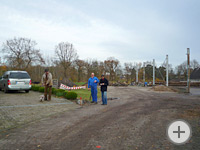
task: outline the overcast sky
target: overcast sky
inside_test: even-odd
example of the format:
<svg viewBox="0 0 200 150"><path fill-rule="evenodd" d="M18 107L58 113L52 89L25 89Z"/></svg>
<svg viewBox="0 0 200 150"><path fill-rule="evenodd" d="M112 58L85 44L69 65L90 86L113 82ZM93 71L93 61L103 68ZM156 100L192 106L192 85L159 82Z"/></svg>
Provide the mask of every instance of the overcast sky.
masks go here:
<svg viewBox="0 0 200 150"><path fill-rule="evenodd" d="M104 60L108 57L114 57L118 59L122 62L137 62L150 61L155 57L157 64L164 62L166 54L168 54L170 62L174 67L186 60L186 52L187 48L191 48L191 59L197 59L200 63L200 0L0 0L0 45L8 39L16 37L25 37L33 39L38 43L37 48L41 49L43 54L53 56L55 47L59 42L66 41L74 44L80 59L95 58L93 59Z"/></svg>

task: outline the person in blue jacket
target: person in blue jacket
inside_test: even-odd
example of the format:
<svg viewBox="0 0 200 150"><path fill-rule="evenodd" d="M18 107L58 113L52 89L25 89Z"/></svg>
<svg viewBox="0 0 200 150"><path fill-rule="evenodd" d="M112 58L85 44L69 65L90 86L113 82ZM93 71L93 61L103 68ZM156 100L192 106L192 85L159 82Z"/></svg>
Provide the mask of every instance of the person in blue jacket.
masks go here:
<svg viewBox="0 0 200 150"><path fill-rule="evenodd" d="M94 76L94 73L92 73L91 76L88 81L88 90L92 89L91 90L92 99L92 103L98 104L97 103L97 86L99 82L98 78Z"/></svg>

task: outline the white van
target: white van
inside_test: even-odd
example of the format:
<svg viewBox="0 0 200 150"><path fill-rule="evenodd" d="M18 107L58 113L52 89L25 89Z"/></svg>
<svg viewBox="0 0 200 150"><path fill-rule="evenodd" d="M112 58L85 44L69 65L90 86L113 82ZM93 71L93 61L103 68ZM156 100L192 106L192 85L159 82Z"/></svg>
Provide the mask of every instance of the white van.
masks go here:
<svg viewBox="0 0 200 150"><path fill-rule="evenodd" d="M7 71L7 73L6 71L2 77L0 77L0 90L3 90L6 94L8 91L15 90L17 91L24 90L27 94L31 88L31 79L29 75L26 71Z"/></svg>

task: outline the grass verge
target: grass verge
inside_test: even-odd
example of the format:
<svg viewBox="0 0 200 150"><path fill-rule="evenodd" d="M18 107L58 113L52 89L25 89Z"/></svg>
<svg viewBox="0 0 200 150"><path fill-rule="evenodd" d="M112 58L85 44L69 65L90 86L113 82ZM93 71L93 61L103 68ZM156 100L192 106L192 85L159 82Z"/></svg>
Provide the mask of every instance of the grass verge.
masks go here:
<svg viewBox="0 0 200 150"><path fill-rule="evenodd" d="M90 100L91 91L88 91L88 89L81 89L77 90L71 90L77 93L78 95L78 100L81 96L83 100ZM98 89L98 96L97 94L98 98L100 98L101 94L99 87ZM92 99L91 98L91 100L92 100Z"/></svg>
<svg viewBox="0 0 200 150"><path fill-rule="evenodd" d="M78 86L83 86L86 82L76 82L74 83Z"/></svg>

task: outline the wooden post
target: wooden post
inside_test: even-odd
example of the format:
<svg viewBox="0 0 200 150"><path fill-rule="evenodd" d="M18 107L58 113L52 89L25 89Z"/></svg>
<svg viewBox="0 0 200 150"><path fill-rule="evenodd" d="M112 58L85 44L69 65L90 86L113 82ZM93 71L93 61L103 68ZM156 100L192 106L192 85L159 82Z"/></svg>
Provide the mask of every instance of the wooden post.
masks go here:
<svg viewBox="0 0 200 150"><path fill-rule="evenodd" d="M169 74L169 70L168 59L168 55L166 55L166 86L170 85L169 84L169 77L168 79Z"/></svg>
<svg viewBox="0 0 200 150"><path fill-rule="evenodd" d="M153 86L155 86L155 59L153 59Z"/></svg>
<svg viewBox="0 0 200 150"><path fill-rule="evenodd" d="M187 93L190 93L190 48L187 48Z"/></svg>
<svg viewBox="0 0 200 150"><path fill-rule="evenodd" d="M143 64L143 81L145 84L145 61Z"/></svg>

